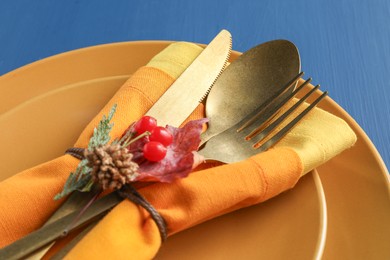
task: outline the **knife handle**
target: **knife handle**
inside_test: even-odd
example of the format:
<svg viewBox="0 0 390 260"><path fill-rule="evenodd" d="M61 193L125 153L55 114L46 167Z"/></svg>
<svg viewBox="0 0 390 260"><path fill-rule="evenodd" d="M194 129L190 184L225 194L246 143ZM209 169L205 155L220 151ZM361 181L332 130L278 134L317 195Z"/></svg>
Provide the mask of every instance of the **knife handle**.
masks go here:
<svg viewBox="0 0 390 260"><path fill-rule="evenodd" d="M75 224L70 227L69 226L75 219L78 216L79 212L74 212L50 224L39 229L8 246L0 249L0 259L6 259L8 260L25 258L27 256L33 253L37 250L47 245L63 235L65 230L70 232L89 223L98 219L105 214L116 205L123 200L123 199L114 192L98 200L89 207Z"/></svg>

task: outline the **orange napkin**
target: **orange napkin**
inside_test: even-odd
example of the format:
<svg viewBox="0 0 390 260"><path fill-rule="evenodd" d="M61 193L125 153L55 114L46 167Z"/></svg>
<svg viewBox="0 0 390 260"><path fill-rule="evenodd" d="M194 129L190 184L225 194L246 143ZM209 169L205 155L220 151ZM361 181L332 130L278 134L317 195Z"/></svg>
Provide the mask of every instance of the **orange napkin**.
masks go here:
<svg viewBox="0 0 390 260"><path fill-rule="evenodd" d="M139 190L160 213L167 222L170 235L210 219L237 209L259 203L293 187L300 177L316 163L308 164L301 150L283 145L279 145L271 150L237 163L198 170L188 177L169 184L155 184ZM68 155L66 155L23 172L0 183L0 223L0 247L7 245L41 226L61 203L53 200L54 195L60 191L69 173L76 168L79 161ZM187 43L174 43L158 55L146 66L141 68L130 78L105 107L86 128L74 146L86 147L93 130L103 115L107 114L113 103L119 105L113 120L115 125L111 134L113 138L120 136L130 123L140 118L152 105L201 51L198 46ZM159 232L156 225L146 211L126 200L116 207L89 233L77 245L66 257L70 259L150 259L154 257L161 244ZM331 149L327 156L333 156L354 144L354 133L344 124L331 116L329 122L337 125L343 124L342 131L346 131L347 141L342 138L342 144L337 143L341 149ZM203 117L203 107L199 106L190 118L194 119ZM307 143L308 139L302 138L302 142ZM326 157L321 157L320 162Z"/></svg>

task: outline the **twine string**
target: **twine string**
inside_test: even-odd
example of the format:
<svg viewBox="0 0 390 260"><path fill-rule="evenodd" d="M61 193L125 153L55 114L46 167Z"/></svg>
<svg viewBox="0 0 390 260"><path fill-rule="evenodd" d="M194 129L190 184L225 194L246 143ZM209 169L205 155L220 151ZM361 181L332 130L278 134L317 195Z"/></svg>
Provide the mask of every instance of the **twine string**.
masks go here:
<svg viewBox="0 0 390 260"><path fill-rule="evenodd" d="M123 198L127 199L138 205L142 207L150 214L152 218L155 222L158 228L163 242L167 239L167 227L166 223L164 219L154 207L130 184L126 184L120 189L115 191ZM73 147L66 150L65 153L71 155L76 158L80 160L84 159L84 148Z"/></svg>

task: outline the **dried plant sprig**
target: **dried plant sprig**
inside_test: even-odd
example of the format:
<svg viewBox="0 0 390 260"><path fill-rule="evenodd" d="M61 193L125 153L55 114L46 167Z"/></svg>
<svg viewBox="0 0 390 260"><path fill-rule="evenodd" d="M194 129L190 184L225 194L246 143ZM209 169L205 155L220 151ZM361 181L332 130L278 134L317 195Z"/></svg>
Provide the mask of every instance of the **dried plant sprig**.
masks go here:
<svg viewBox="0 0 390 260"><path fill-rule="evenodd" d="M60 199L77 190L83 192L87 192L91 190L93 184L92 175L91 177L92 168L88 164L88 160L82 159L79 164L75 171L70 174L66 182L62 191L55 195L54 199L56 200ZM88 150L92 150L96 147L100 146L105 145L110 141L110 133L114 124L110 122L114 115L116 110L117 105L115 103L107 116L104 115L102 119L94 130L89 142L88 146Z"/></svg>
<svg viewBox="0 0 390 260"><path fill-rule="evenodd" d="M66 196L72 192L76 190L78 190L82 191L85 186L90 182L91 176L90 177L91 168L87 166L88 161L84 159L79 164L75 171L70 174L61 192L55 195L54 199L57 200L62 198Z"/></svg>
<svg viewBox="0 0 390 260"><path fill-rule="evenodd" d="M88 145L88 149L92 149L100 145L104 145L108 143L110 140L110 133L114 124L110 122L116 111L117 104L114 104L109 113L108 116L103 115L103 117L96 128L94 128L94 131L92 137L91 137Z"/></svg>

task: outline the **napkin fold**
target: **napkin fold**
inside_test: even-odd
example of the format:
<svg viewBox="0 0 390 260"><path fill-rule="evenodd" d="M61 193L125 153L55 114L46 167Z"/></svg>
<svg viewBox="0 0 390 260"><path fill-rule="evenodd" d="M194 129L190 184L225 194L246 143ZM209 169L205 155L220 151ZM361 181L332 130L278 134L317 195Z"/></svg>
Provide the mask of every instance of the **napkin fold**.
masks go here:
<svg viewBox="0 0 390 260"><path fill-rule="evenodd" d="M216 166L211 164L203 165L188 177L170 184L162 183L154 184L138 190L160 213L167 222L169 235L173 234L210 219L244 207L259 203L293 187L301 176L354 144L357 137L344 121L320 109L316 108L276 146L270 150L237 163ZM69 173L75 169L79 161L68 154L22 172L0 183L0 247L5 246L39 228L60 205L62 201L53 201L54 195L60 191ZM113 121L115 125L111 133L112 138L120 136L131 123L139 119L156 101L202 50L198 45L181 42L172 44L156 56L145 66L137 70L85 129L74 146L86 147L94 128L103 116L107 114L114 103L118 105ZM117 259L150 259L155 256L161 244L160 235L156 224L145 210L129 201L125 200L117 206L92 229L66 256L70 259L108 258ZM201 104L188 119L204 118L204 108Z"/></svg>

